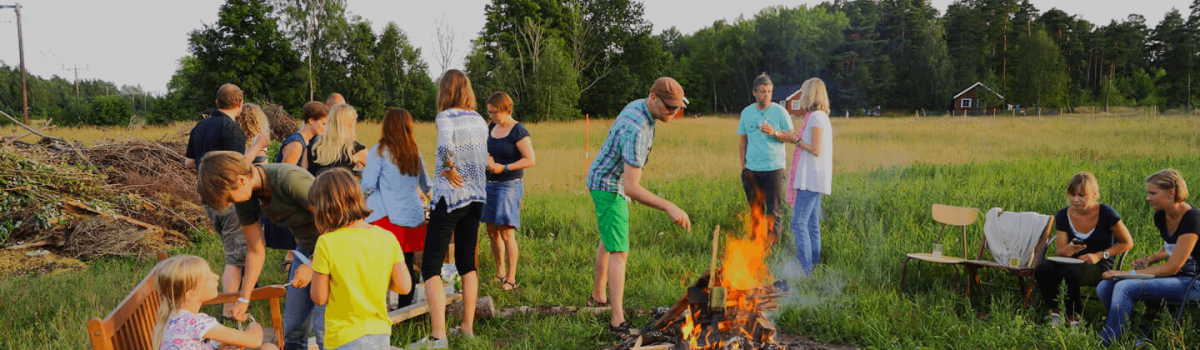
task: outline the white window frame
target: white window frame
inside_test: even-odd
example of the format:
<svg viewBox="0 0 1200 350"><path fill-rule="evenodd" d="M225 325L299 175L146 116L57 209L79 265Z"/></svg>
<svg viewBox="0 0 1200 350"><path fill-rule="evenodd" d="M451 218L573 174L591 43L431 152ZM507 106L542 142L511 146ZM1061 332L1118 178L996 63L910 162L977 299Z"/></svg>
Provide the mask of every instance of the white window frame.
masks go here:
<svg viewBox="0 0 1200 350"><path fill-rule="evenodd" d="M960 108L972 108L972 99L968 98L962 98L960 104Z"/></svg>
<svg viewBox="0 0 1200 350"><path fill-rule="evenodd" d="M801 101L799 99L795 99L795 100L790 101L792 111L793 110L798 110L802 109L800 105Z"/></svg>

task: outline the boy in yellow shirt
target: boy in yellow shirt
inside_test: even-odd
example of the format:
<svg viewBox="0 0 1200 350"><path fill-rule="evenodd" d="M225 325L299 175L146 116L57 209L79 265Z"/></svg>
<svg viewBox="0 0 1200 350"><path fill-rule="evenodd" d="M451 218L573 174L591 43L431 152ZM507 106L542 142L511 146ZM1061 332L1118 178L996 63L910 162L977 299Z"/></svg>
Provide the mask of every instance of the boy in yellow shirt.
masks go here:
<svg viewBox="0 0 1200 350"><path fill-rule="evenodd" d="M399 244L390 232L370 224L364 220L370 213L358 183L350 172L344 169L334 169L322 173L314 182L310 190L309 197L315 209L314 221L321 235L316 245L312 266L314 276L310 295L316 305L325 305L325 346L329 349L363 350L370 349L390 349L391 322L387 314L387 290L405 295L412 289L412 282Z"/></svg>

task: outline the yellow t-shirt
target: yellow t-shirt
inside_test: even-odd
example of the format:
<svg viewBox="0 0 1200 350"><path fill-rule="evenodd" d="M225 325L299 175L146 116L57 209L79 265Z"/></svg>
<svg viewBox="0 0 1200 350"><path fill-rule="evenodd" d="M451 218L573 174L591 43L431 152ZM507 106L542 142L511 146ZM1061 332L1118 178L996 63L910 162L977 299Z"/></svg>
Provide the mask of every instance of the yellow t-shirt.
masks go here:
<svg viewBox="0 0 1200 350"><path fill-rule="evenodd" d="M343 228L321 235L316 245L312 266L314 272L329 275L329 298L326 305L325 322L325 344L327 348L337 348L363 336L377 334L391 334L391 323L387 314L386 297L393 265L404 262L404 257L398 242L393 234L381 228L373 226L369 229Z"/></svg>

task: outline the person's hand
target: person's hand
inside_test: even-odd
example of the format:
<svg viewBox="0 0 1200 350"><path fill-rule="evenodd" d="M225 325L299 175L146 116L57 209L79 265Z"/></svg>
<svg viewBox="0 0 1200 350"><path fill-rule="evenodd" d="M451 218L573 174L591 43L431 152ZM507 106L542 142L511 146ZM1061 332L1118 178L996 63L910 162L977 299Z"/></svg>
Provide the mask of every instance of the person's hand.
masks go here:
<svg viewBox="0 0 1200 350"><path fill-rule="evenodd" d="M774 136L775 132L774 128L769 124L761 124L759 127L761 132L768 135Z"/></svg>
<svg viewBox="0 0 1200 350"><path fill-rule="evenodd" d="M301 264L297 269L292 280L288 283L293 287L299 289L307 287L311 281L313 272L310 266L306 264Z"/></svg>
<svg viewBox="0 0 1200 350"><path fill-rule="evenodd" d="M452 187L457 188L461 188L464 186L465 182L461 175L457 171L455 168L450 168L443 171L443 175Z"/></svg>
<svg viewBox="0 0 1200 350"><path fill-rule="evenodd" d="M267 129L260 134L256 137L256 141L254 145L257 147L261 147L261 149L266 150L270 143L271 130Z"/></svg>
<svg viewBox="0 0 1200 350"><path fill-rule="evenodd" d="M490 163L486 166L486 170L490 173L495 174L499 174L503 172L504 170L504 165L492 162L488 162Z"/></svg>
<svg viewBox="0 0 1200 350"><path fill-rule="evenodd" d="M1136 270L1139 269L1144 269L1149 267L1149 263L1147 259L1148 258L1140 258L1142 259L1137 259L1133 260L1132 264L1132 268Z"/></svg>
<svg viewBox="0 0 1200 350"><path fill-rule="evenodd" d="M1078 257L1081 260L1088 264L1095 264L1102 260L1102 255L1099 253L1091 253L1089 254L1085 254Z"/></svg>
<svg viewBox="0 0 1200 350"><path fill-rule="evenodd" d="M1110 270L1106 271L1101 275L1104 280L1109 280L1113 279L1116 275L1122 274L1126 274L1129 272L1125 271L1121 271Z"/></svg>
<svg viewBox="0 0 1200 350"><path fill-rule="evenodd" d="M689 232L691 228L691 223L688 214L681 209L674 205L672 207L668 208L667 213L675 224Z"/></svg>
<svg viewBox="0 0 1200 350"><path fill-rule="evenodd" d="M240 302L236 302L233 308L230 312L232 318L237 321L241 322L247 320L248 303L244 303L239 301Z"/></svg>
<svg viewBox="0 0 1200 350"><path fill-rule="evenodd" d="M1073 243L1069 243L1066 247L1066 250L1067 256L1073 256L1079 252L1084 250L1087 246L1086 244L1082 245L1078 245Z"/></svg>

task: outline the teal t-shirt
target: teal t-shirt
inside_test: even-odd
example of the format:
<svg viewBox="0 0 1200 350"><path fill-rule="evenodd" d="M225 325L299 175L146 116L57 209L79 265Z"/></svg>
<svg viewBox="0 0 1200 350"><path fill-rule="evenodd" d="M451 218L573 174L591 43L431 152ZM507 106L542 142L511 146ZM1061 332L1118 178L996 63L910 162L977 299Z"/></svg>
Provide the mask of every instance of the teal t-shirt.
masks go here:
<svg viewBox="0 0 1200 350"><path fill-rule="evenodd" d="M784 143L777 140L773 137L760 131L759 126L766 121L776 130L783 131L790 131L794 128L790 117L783 107L775 103L770 103L766 110L759 110L756 103L749 105L742 111L737 132L740 135L746 135L747 139L746 162L746 168L752 171L771 171L783 169L786 164L786 159Z"/></svg>

